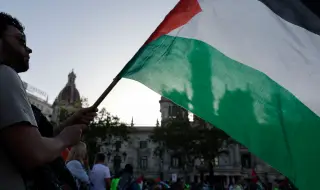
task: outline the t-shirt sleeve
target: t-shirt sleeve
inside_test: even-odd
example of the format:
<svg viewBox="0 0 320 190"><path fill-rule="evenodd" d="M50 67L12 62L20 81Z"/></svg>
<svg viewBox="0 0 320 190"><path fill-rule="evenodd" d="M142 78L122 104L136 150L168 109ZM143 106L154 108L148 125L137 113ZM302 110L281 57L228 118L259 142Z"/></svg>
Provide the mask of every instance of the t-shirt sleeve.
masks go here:
<svg viewBox="0 0 320 190"><path fill-rule="evenodd" d="M27 95L22 82L18 74L14 70L7 66L0 65L0 130L6 127L13 125L17 123L23 123L21 122L27 123L33 126L37 126L37 124L30 104L28 100Z"/></svg>
<svg viewBox="0 0 320 190"><path fill-rule="evenodd" d="M104 178L111 178L110 171L108 167L106 167L104 174Z"/></svg>
<svg viewBox="0 0 320 190"><path fill-rule="evenodd" d="M79 161L75 160L71 160L73 161L68 162L66 165L69 170L74 177L82 182L86 183L87 184L91 183L90 182L88 174L86 172Z"/></svg>

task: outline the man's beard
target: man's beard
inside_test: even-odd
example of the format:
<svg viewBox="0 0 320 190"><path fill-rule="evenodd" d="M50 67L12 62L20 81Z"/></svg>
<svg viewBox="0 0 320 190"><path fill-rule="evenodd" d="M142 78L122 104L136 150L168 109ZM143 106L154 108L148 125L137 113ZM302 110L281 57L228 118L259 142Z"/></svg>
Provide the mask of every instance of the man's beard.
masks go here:
<svg viewBox="0 0 320 190"><path fill-rule="evenodd" d="M29 65L28 60L25 60L24 56L18 51L8 42L5 41L7 40L3 40L3 52L4 56L3 60L4 64L5 64L11 67L18 72L24 72L28 70L29 69Z"/></svg>

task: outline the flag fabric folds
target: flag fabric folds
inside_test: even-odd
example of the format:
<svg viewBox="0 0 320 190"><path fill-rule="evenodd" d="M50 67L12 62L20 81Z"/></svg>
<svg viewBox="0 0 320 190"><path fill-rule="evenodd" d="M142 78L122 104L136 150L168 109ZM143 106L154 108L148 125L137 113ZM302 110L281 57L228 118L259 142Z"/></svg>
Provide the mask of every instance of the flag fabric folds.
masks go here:
<svg viewBox="0 0 320 190"><path fill-rule="evenodd" d="M160 25L120 73L121 77L135 80L190 111L219 128L244 145L254 154L288 177L301 190L309 190L317 187L317 178L319 169L320 151L317 147L320 131L320 103L319 99L320 85L320 25L319 18L306 8L300 1L248 0L181 0Z"/></svg>

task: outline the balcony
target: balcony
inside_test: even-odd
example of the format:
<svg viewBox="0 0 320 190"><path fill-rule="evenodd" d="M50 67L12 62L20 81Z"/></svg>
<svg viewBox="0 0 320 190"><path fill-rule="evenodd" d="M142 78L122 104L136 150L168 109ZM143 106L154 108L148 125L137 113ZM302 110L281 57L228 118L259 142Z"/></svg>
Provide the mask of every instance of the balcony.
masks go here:
<svg viewBox="0 0 320 190"><path fill-rule="evenodd" d="M215 165L214 170L218 172L218 171L220 172L229 171L227 172L231 171L235 171L239 172L241 171L241 167L240 166L226 165L218 165L220 166L216 166Z"/></svg>

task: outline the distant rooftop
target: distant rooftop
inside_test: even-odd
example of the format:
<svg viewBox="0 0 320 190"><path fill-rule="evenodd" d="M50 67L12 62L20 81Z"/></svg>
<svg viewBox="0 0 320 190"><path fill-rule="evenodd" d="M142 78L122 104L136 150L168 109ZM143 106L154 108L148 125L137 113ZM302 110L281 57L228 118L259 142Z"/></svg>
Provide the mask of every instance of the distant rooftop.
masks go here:
<svg viewBox="0 0 320 190"><path fill-rule="evenodd" d="M40 101L48 103L48 94L45 92L29 84L28 83L23 81L24 88L25 88L28 94L37 99Z"/></svg>
<svg viewBox="0 0 320 190"><path fill-rule="evenodd" d="M133 128L133 132L152 132L155 126L134 126Z"/></svg>

